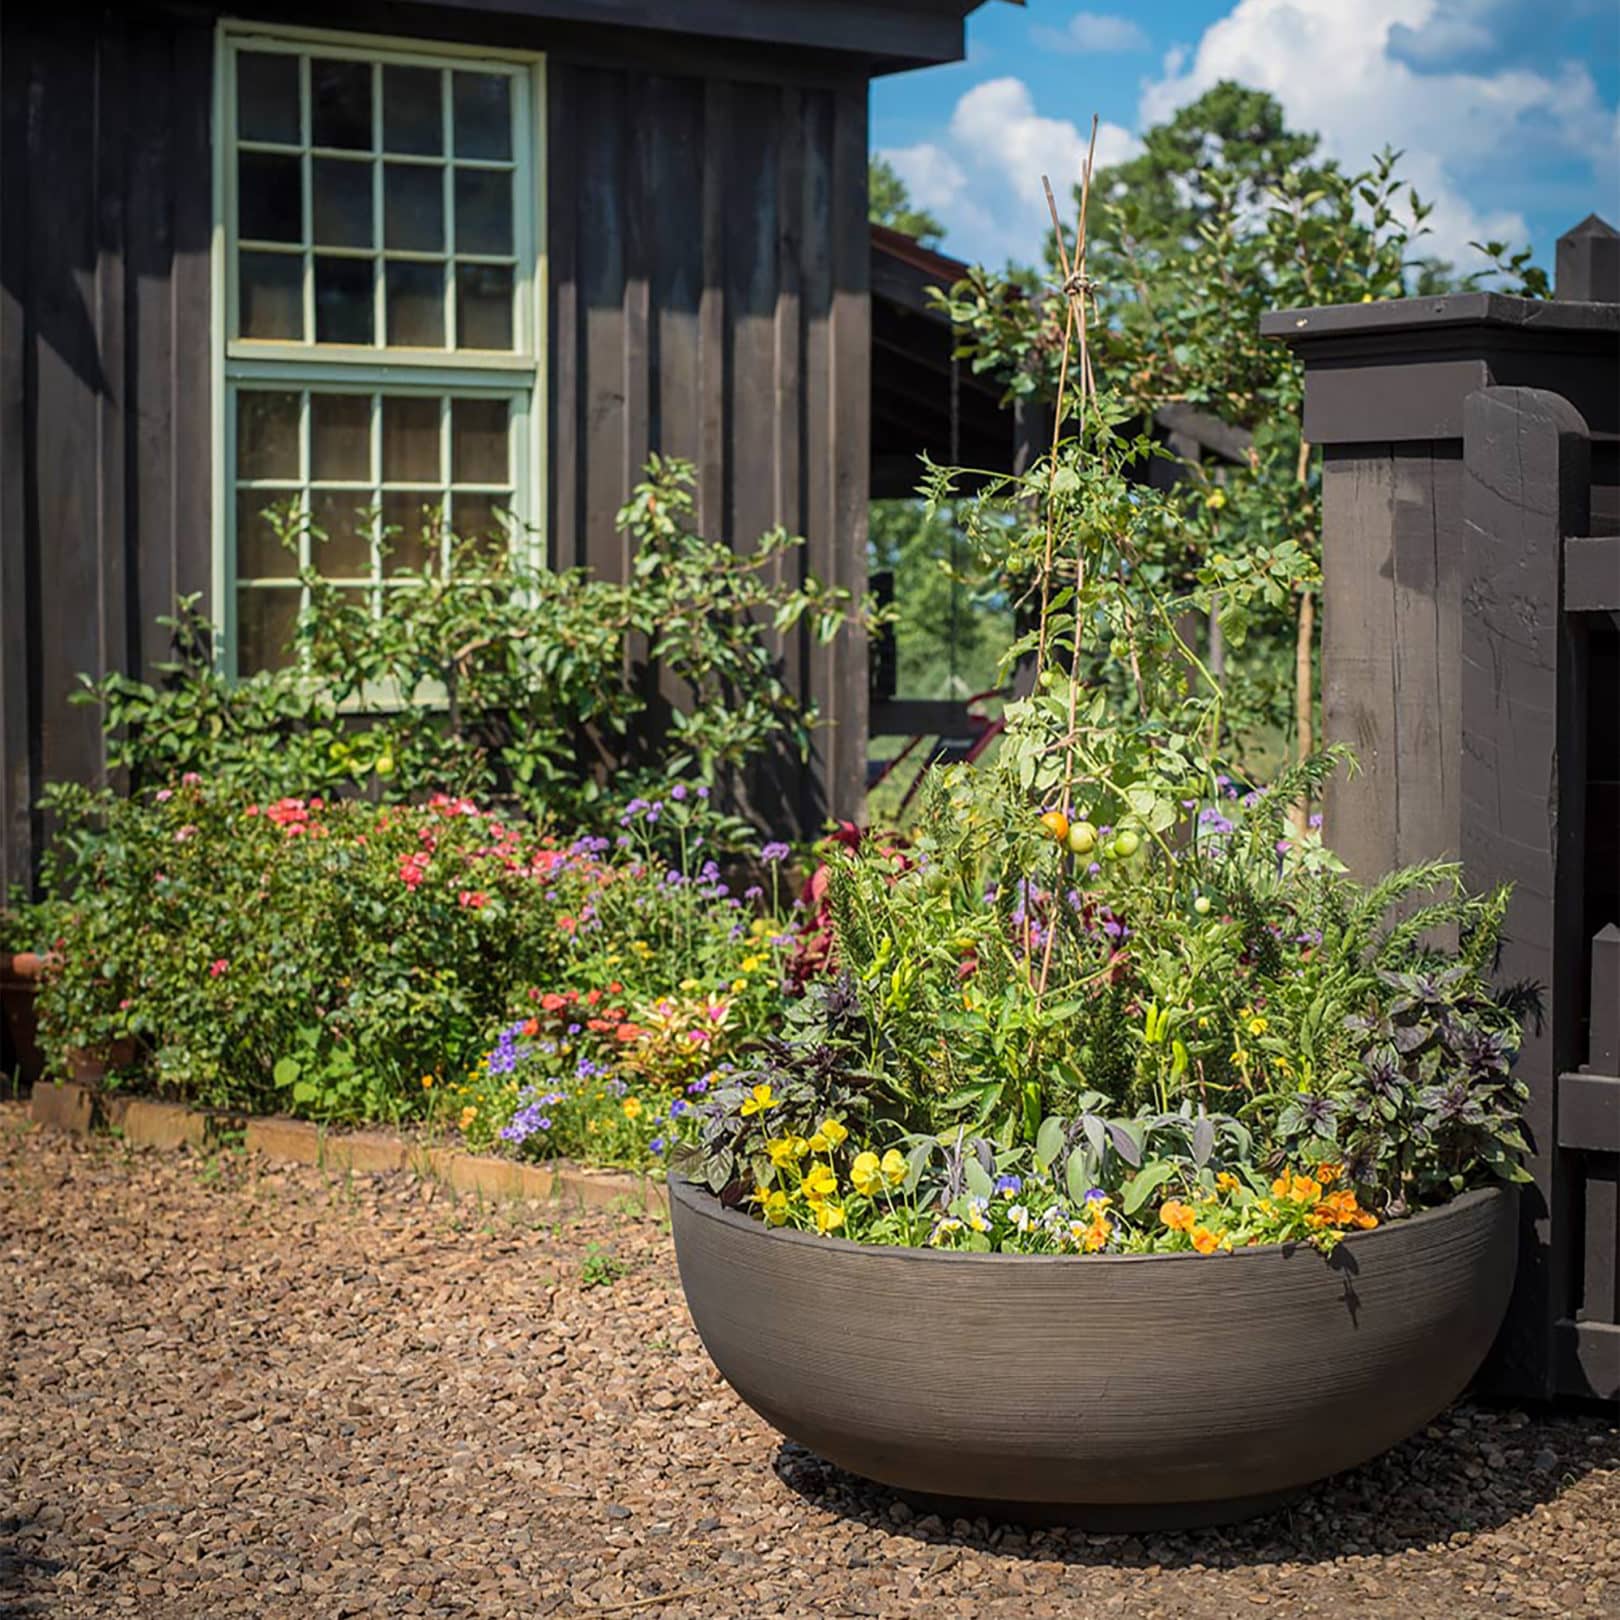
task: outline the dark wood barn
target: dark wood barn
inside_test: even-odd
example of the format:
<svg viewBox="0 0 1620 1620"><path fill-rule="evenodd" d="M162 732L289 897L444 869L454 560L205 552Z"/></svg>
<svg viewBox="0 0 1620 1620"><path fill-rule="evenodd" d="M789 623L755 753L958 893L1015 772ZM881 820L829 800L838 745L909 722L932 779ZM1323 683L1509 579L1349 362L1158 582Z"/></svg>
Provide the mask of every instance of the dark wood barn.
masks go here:
<svg viewBox="0 0 1620 1620"><path fill-rule="evenodd" d="M705 531L748 540L777 522L807 537L806 566L841 585L863 585L872 416L866 102L871 76L960 57L969 0L688 0L667 7L602 0L363 1L334 8L263 0L245 20L194 0L6 7L0 139L0 890L27 877L43 832L34 803L48 779L95 779L104 769L96 712L69 704L79 672L148 671L167 651L157 618L193 591L225 628L225 656L247 666L272 655L300 599L257 515L276 494L351 513L362 497L404 513L435 497L462 527L507 504L538 528L553 560L618 573L627 565L612 519L650 450L682 455L698 467ZM867 739L866 652L857 644L815 651L788 647L791 675L829 718L817 767L786 815L805 824L860 800ZM383 563L368 535L347 533L322 555L360 588L380 586Z"/></svg>

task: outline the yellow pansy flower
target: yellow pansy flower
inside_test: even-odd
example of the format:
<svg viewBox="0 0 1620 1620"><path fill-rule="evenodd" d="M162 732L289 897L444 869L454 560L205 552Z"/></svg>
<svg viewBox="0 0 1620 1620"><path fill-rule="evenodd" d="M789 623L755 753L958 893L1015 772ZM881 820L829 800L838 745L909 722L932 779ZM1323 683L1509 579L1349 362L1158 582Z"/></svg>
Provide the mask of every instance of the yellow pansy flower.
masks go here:
<svg viewBox="0 0 1620 1620"><path fill-rule="evenodd" d="M1248 1020L1247 1027L1250 1034L1257 1037L1264 1034L1269 1027L1268 1020L1262 1016L1255 1016Z"/></svg>
<svg viewBox="0 0 1620 1620"><path fill-rule="evenodd" d="M623 1114L627 1119L634 1120L640 1117L643 1111L643 1105L638 1098L632 1096L624 1098L621 1105Z"/></svg>
<svg viewBox="0 0 1620 1620"><path fill-rule="evenodd" d="M815 1204L829 1197L837 1191L837 1178L830 1166L823 1164L816 1164L804 1178L802 1184L802 1189L807 1199Z"/></svg>
<svg viewBox="0 0 1620 1620"><path fill-rule="evenodd" d="M829 1151L831 1145L825 1135L819 1130L809 1138L809 1148L816 1153L825 1153Z"/></svg>
<svg viewBox="0 0 1620 1620"><path fill-rule="evenodd" d="M883 1188L883 1175L881 1161L875 1152L865 1151L856 1156L851 1169L851 1181L856 1191L865 1196L873 1196Z"/></svg>
<svg viewBox="0 0 1620 1620"><path fill-rule="evenodd" d="M459 1127L464 1133L477 1117L478 1111L475 1105L467 1105L461 1112L459 1123Z"/></svg>
<svg viewBox="0 0 1620 1620"><path fill-rule="evenodd" d="M765 1148L773 1166L779 1169L788 1168L796 1156L795 1147L796 1137L783 1137L766 1141Z"/></svg>
<svg viewBox="0 0 1620 1620"><path fill-rule="evenodd" d="M757 1187L755 1197L765 1219L770 1225L783 1225L789 1217L789 1202L786 1193L779 1189L768 1191Z"/></svg>
<svg viewBox="0 0 1620 1620"><path fill-rule="evenodd" d="M835 1230L845 1224L845 1212L841 1206L827 1202L818 1203L815 1209L815 1219L817 1231L824 1234Z"/></svg>
<svg viewBox="0 0 1620 1620"><path fill-rule="evenodd" d="M766 1111L776 1106L778 1101L769 1083L762 1083L754 1086L749 1097L742 1104L740 1112L745 1117Z"/></svg>
<svg viewBox="0 0 1620 1620"><path fill-rule="evenodd" d="M817 1134L822 1137L834 1148L839 1146L847 1139L848 1133L847 1128L838 1120L830 1118L820 1123Z"/></svg>
<svg viewBox="0 0 1620 1620"><path fill-rule="evenodd" d="M881 1163L881 1170L886 1180L892 1185L897 1185L905 1178L907 1167L905 1157L896 1149L891 1148L884 1153Z"/></svg>

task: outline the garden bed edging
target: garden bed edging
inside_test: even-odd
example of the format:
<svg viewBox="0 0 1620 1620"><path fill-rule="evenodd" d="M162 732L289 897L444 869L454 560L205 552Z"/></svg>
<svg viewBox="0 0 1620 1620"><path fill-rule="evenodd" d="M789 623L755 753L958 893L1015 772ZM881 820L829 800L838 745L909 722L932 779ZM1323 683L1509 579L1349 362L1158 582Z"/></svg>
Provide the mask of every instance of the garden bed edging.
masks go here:
<svg viewBox="0 0 1620 1620"><path fill-rule="evenodd" d="M108 1092L76 1081L38 1081L31 1090L30 1117L35 1124L77 1136L116 1131L130 1145L168 1150L184 1147L205 1150L238 1145L273 1162L305 1164L347 1173L411 1172L462 1193L502 1200L560 1201L588 1208L624 1207L626 1201L648 1214L667 1215L665 1185L641 1174L587 1169L570 1163L526 1163L415 1140L384 1130L332 1131L311 1122L279 1116L254 1116Z"/></svg>

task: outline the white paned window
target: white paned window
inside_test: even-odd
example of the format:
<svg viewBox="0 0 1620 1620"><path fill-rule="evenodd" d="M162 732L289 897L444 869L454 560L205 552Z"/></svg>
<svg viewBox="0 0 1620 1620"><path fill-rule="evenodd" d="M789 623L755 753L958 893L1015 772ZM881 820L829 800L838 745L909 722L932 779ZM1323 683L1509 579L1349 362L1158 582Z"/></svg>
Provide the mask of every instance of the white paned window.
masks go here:
<svg viewBox="0 0 1620 1620"><path fill-rule="evenodd" d="M537 516L538 248L537 63L333 36L222 34L219 177L222 385L219 582L232 666L241 674L281 662L303 598L296 571L305 565L376 604L404 570L450 566L449 532L481 546L529 545ZM295 551L281 544L270 512L305 515Z"/></svg>

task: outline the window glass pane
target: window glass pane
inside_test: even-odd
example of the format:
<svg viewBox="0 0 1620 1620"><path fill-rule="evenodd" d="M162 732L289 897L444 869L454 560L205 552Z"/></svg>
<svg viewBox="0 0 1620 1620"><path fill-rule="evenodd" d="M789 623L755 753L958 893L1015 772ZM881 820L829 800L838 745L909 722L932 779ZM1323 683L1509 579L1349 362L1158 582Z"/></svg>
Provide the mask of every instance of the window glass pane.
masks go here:
<svg viewBox="0 0 1620 1620"><path fill-rule="evenodd" d="M245 589L237 591L237 667L240 674L249 675L263 669L286 667L296 660L290 648L301 603L301 591L297 588L282 589Z"/></svg>
<svg viewBox="0 0 1620 1620"><path fill-rule="evenodd" d="M441 98L441 73L435 69L387 65L383 70L384 149L391 152L434 156L441 153L443 144L443 122Z"/></svg>
<svg viewBox="0 0 1620 1620"><path fill-rule="evenodd" d="M436 165L406 164L387 164L385 170L385 245L392 249L423 252L442 252L444 248L443 168Z"/></svg>
<svg viewBox="0 0 1620 1620"><path fill-rule="evenodd" d="M301 144L299 108L298 57L290 54L253 52L242 52L237 55L237 81L238 133L242 139L278 142L295 145Z"/></svg>
<svg viewBox="0 0 1620 1620"><path fill-rule="evenodd" d="M273 510L285 521L298 496L297 490L239 489L236 493L236 570L238 578L297 578L298 566L297 551L282 544L275 526L266 514Z"/></svg>
<svg viewBox="0 0 1620 1620"><path fill-rule="evenodd" d="M373 272L371 259L338 258L316 255L314 266L316 341L326 343L370 344L373 340Z"/></svg>
<svg viewBox="0 0 1620 1620"><path fill-rule="evenodd" d="M497 514L509 508L512 500L508 494L499 495L456 493L451 496L451 518L453 533L461 545L461 556L480 560L493 560L506 554L509 544L506 530Z"/></svg>
<svg viewBox="0 0 1620 1620"><path fill-rule="evenodd" d="M458 348L510 350L513 346L512 290L513 284L512 270L506 267L461 264L457 268L457 316Z"/></svg>
<svg viewBox="0 0 1620 1620"><path fill-rule="evenodd" d="M454 75L453 106L455 151L457 156L486 159L508 159L512 156L511 135L510 81L506 75L456 71Z"/></svg>
<svg viewBox="0 0 1620 1620"><path fill-rule="evenodd" d="M311 491L310 504L313 527L325 534L324 542L312 532L310 544L310 563L322 576L335 579L365 579L371 575L371 522L369 509L373 503L369 493L347 489L331 490L316 488Z"/></svg>
<svg viewBox="0 0 1620 1620"><path fill-rule="evenodd" d="M303 340L303 259L301 255L243 251L239 256L239 313L240 335L244 338L299 341Z"/></svg>
<svg viewBox="0 0 1620 1620"><path fill-rule="evenodd" d="M394 483L417 483L439 485L442 481L440 446L440 402L437 397L401 396L384 398L382 402L382 475L384 481Z"/></svg>
<svg viewBox="0 0 1620 1620"><path fill-rule="evenodd" d="M382 515L384 526L397 531L387 537L386 544L391 548L383 559L382 568L385 576L409 570L422 571L431 563L436 572L440 561L439 528L442 517L442 500L417 492L385 491L382 500Z"/></svg>
<svg viewBox="0 0 1620 1620"><path fill-rule="evenodd" d="M344 480L371 483L371 399L369 395L332 394L316 392L311 394L311 451L312 477L319 479Z"/></svg>
<svg viewBox="0 0 1620 1620"><path fill-rule="evenodd" d="M506 484L508 480L508 403L504 400L462 398L452 401L452 480L457 483Z"/></svg>
<svg viewBox="0 0 1620 1620"><path fill-rule="evenodd" d="M302 241L301 160L295 155L246 151L238 153L238 230L240 239L295 243Z"/></svg>
<svg viewBox="0 0 1620 1620"><path fill-rule="evenodd" d="M372 68L369 63L334 59L313 58L310 62L312 142L315 146L368 150L372 148L372 121L371 100Z"/></svg>
<svg viewBox="0 0 1620 1620"><path fill-rule="evenodd" d="M300 479L299 437L299 395L295 392L251 390L237 394L236 475L239 479Z"/></svg>
<svg viewBox="0 0 1620 1620"><path fill-rule="evenodd" d="M398 346L442 348L445 342L444 321L444 268L442 262L391 261L386 264L387 343Z"/></svg>
<svg viewBox="0 0 1620 1620"><path fill-rule="evenodd" d="M456 250L460 252L496 255L511 253L513 240L511 176L508 171L458 168L455 177Z"/></svg>
<svg viewBox="0 0 1620 1620"><path fill-rule="evenodd" d="M320 245L364 248L373 244L372 166L370 162L316 157L312 162L312 201L313 241Z"/></svg>

